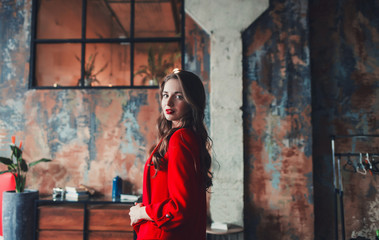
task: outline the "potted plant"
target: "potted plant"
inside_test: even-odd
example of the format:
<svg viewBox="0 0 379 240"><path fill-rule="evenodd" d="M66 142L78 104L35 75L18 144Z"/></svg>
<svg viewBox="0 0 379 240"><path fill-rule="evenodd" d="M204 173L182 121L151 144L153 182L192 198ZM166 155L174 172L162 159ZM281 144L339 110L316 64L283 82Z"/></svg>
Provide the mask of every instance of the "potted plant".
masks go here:
<svg viewBox="0 0 379 240"><path fill-rule="evenodd" d="M42 162L50 162L50 159L43 158L37 161L32 162L28 164L26 162L22 157L22 140L20 143L18 148L15 144L15 136L12 136L11 154L10 158L0 157L0 162L7 166L7 170L0 171L0 174L6 173L10 173L14 176L16 185L16 191L7 191L3 193L3 212L2 214L3 230L4 239L21 240L25 240L32 239L33 233L34 213L33 209L35 199L37 199L39 195L38 190L31 190L25 189L26 179L26 174L31 167Z"/></svg>
<svg viewBox="0 0 379 240"><path fill-rule="evenodd" d="M161 47L155 51L151 46L148 51L148 64L139 66L139 70L134 74L137 75L142 76L142 84L145 85L147 81L151 85L159 85L159 80L163 79L168 72L174 65L174 63L181 54L172 54L169 60L163 58L166 49Z"/></svg>
<svg viewBox="0 0 379 240"><path fill-rule="evenodd" d="M107 62L99 71L98 71L94 73L95 64L96 58L98 53L96 52L95 54L91 54L89 57L87 64L85 65L84 74L84 86L92 86L92 84L96 82L96 83L100 84L100 82L97 78L96 75L102 72L107 68L108 64ZM82 84L81 79L79 79L77 84L78 86L82 86ZM81 62L80 58L77 56L75 56L78 61Z"/></svg>

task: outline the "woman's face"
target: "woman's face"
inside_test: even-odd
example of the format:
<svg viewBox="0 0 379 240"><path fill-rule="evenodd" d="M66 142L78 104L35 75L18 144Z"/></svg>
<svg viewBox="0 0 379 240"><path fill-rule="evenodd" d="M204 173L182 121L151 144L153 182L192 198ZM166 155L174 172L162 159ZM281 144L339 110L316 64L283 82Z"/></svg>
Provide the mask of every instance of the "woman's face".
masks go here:
<svg viewBox="0 0 379 240"><path fill-rule="evenodd" d="M168 121L172 121L172 127L179 127L182 119L189 110L189 104L185 101L182 88L179 83L178 79L170 79L165 83L164 88L162 93L162 97L161 106L165 117Z"/></svg>

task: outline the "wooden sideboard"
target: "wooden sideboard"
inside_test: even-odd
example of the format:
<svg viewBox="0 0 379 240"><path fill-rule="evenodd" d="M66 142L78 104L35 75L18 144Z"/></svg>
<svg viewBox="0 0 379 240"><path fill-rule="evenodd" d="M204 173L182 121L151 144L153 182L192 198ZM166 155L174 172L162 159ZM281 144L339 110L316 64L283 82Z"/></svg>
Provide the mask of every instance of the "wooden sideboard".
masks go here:
<svg viewBox="0 0 379 240"><path fill-rule="evenodd" d="M129 210L133 203L114 201L109 201L102 199L73 202L69 201L62 201L44 200L38 199L35 205L36 216L35 223L35 233L34 240L98 240L102 239L113 240L134 240L134 234L133 229L130 225Z"/></svg>

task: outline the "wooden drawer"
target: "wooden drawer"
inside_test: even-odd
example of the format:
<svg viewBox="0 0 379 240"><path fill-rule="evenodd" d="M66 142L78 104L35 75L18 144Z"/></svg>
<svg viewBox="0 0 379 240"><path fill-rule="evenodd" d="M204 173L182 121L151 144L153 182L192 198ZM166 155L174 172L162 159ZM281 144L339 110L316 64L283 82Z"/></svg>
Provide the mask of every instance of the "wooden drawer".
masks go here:
<svg viewBox="0 0 379 240"><path fill-rule="evenodd" d="M48 205L50 206L39 206L39 222L38 228L42 230L52 229L55 230L79 230L83 231L84 215L84 211L82 207L77 205L68 206L66 205L58 206L54 206Z"/></svg>
<svg viewBox="0 0 379 240"><path fill-rule="evenodd" d="M89 240L133 240L133 232L108 232L104 231L100 232L95 231L91 231L90 233L89 231Z"/></svg>
<svg viewBox="0 0 379 240"><path fill-rule="evenodd" d="M39 236L38 239L41 240L83 240L83 232L81 231L60 231L48 230L44 230L39 232ZM89 232L88 235L88 239L91 240L133 240L133 232L98 232L94 231L96 232Z"/></svg>
<svg viewBox="0 0 379 240"><path fill-rule="evenodd" d="M130 206L122 204L118 205L116 204L111 205L95 205L91 206L88 210L89 217L88 224L88 231L121 231L132 232L133 228L130 225L130 221L129 212Z"/></svg>
<svg viewBox="0 0 379 240"><path fill-rule="evenodd" d="M83 240L83 232L81 231L61 231L47 230L43 230L38 233L38 239L41 240Z"/></svg>

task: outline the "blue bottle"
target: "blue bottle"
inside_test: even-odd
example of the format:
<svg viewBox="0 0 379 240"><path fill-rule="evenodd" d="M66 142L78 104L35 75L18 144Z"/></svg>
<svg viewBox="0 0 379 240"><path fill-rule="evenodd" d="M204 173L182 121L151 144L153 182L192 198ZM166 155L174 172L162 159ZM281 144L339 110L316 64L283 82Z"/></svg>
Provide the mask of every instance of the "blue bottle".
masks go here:
<svg viewBox="0 0 379 240"><path fill-rule="evenodd" d="M118 176L117 176L113 179L112 192L112 200L119 200L120 198L120 196L122 188L122 181L120 177Z"/></svg>

